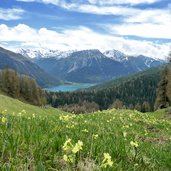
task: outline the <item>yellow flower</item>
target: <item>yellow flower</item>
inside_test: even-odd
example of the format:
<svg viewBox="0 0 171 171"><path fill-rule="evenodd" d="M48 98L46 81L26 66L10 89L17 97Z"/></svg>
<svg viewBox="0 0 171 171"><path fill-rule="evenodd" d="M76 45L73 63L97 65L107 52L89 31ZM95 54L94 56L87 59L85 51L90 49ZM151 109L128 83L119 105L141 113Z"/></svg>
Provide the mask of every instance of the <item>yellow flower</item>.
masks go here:
<svg viewBox="0 0 171 171"><path fill-rule="evenodd" d="M2 118L2 123L6 123L7 122L7 118L3 117Z"/></svg>
<svg viewBox="0 0 171 171"><path fill-rule="evenodd" d="M107 160L111 160L111 155L110 157L109 153L104 153L104 159Z"/></svg>
<svg viewBox="0 0 171 171"><path fill-rule="evenodd" d="M63 158L67 163L68 160L68 156L66 155L64 155Z"/></svg>
<svg viewBox="0 0 171 171"><path fill-rule="evenodd" d="M138 163L136 163L135 162L134 167L137 167L138 165Z"/></svg>
<svg viewBox="0 0 171 171"><path fill-rule="evenodd" d="M87 129L85 129L83 130L81 131L87 133L89 132Z"/></svg>
<svg viewBox="0 0 171 171"><path fill-rule="evenodd" d="M33 112L32 117L33 118L35 118L35 114Z"/></svg>
<svg viewBox="0 0 171 171"><path fill-rule="evenodd" d="M71 142L71 141L70 137L64 144L63 146L63 150L66 151L71 150L72 146L73 146Z"/></svg>
<svg viewBox="0 0 171 171"><path fill-rule="evenodd" d="M63 157L64 161L71 163L75 162L74 161L74 156L72 155L64 155Z"/></svg>
<svg viewBox="0 0 171 171"><path fill-rule="evenodd" d="M73 153L77 153L78 151L82 150L83 142L79 140L77 141L79 142L77 142L72 150Z"/></svg>
<svg viewBox="0 0 171 171"><path fill-rule="evenodd" d="M7 113L7 109L6 109L2 111L2 114L6 114Z"/></svg>
<svg viewBox="0 0 171 171"><path fill-rule="evenodd" d="M103 168L107 168L109 166L110 168L113 164L113 160L112 162L111 157L109 154L109 153L104 153L104 158L100 167Z"/></svg>
<svg viewBox="0 0 171 171"><path fill-rule="evenodd" d="M127 136L127 132L123 132L123 137L125 138Z"/></svg>
<svg viewBox="0 0 171 171"><path fill-rule="evenodd" d="M96 139L98 138L98 134L93 134L93 138Z"/></svg>
<svg viewBox="0 0 171 171"><path fill-rule="evenodd" d="M20 112L26 114L26 111L24 109Z"/></svg>
<svg viewBox="0 0 171 171"><path fill-rule="evenodd" d="M137 148L139 146L138 143L139 142L135 142L131 141L130 144L131 146Z"/></svg>

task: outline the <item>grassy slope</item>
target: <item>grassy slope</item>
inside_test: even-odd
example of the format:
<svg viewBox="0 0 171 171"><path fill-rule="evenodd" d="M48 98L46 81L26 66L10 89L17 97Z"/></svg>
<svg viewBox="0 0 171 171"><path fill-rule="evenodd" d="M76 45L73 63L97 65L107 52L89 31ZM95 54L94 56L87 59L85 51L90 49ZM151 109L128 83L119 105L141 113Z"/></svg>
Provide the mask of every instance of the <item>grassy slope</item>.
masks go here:
<svg viewBox="0 0 171 171"><path fill-rule="evenodd" d="M171 141L170 142L171 134L171 121L160 118L164 111L159 111L156 113L143 114L136 111L124 110L110 110L101 112L97 112L93 114L82 115L74 116L76 115L65 114L53 108L43 109L29 105L5 96L0 95L0 113L4 113L1 110L7 109L7 114L0 114L0 170L36 170L40 171L49 170L66 170L70 171L78 169L83 171L86 169L92 171L94 167L97 170L101 170L99 166L102 165L103 157L103 153L109 153L113 162L113 166L102 170L120 171L121 170L125 171L129 170L148 171L167 171L171 170L171 155L170 151ZM65 141L71 137L73 146L80 139L83 143L83 149L75 155L71 150L66 151L62 149ZM63 154L71 155L74 160L73 164L68 165L63 159ZM137 142L138 146L137 148L130 145L130 141ZM3 117L8 119L6 123L1 122ZM24 109L27 112L19 112ZM31 115L35 112L35 116Z"/></svg>
<svg viewBox="0 0 171 171"><path fill-rule="evenodd" d="M28 104L24 103L20 101L3 95L0 95L0 111L7 109L8 111L8 113L14 113L12 112L18 113L22 111L23 109L27 111L27 113L31 114L35 113L39 115L56 114L58 114L62 112L54 108L52 108L50 107L46 109L47 108L42 108L38 107Z"/></svg>

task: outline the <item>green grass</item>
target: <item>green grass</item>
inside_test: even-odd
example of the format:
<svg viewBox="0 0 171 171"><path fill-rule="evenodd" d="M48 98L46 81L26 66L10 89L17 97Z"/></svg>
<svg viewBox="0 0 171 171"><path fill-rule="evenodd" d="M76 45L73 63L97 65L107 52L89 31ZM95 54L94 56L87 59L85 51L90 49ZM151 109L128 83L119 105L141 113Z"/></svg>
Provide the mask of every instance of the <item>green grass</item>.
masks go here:
<svg viewBox="0 0 171 171"><path fill-rule="evenodd" d="M136 111L126 110L111 110L84 115L78 115L68 114L52 108L44 109L29 105L5 96L0 95L0 170L4 171L8 170L12 171L29 170L35 170L42 171L46 170L53 171L61 170L72 171L76 170L81 171L106 170L113 171L167 171L171 170L171 151L171 121L166 119L161 118L164 111L159 111L156 113L141 113ZM107 164L111 164L110 157L104 161L104 153L109 153L109 154L113 163L111 167ZM83 146L76 144L79 140L83 142ZM71 141L63 148L65 142L71 139ZM72 152L74 148L77 149L76 153ZM65 160L62 158L65 154ZM106 165L106 168L102 167Z"/></svg>
<svg viewBox="0 0 171 171"><path fill-rule="evenodd" d="M8 113L14 113L12 112L18 113L22 111L22 110L26 110L28 114L32 114L34 113L38 115L50 115L48 114L55 115L60 113L62 112L58 110L51 107L43 108L38 107L28 104L24 103L20 101L3 95L0 95L0 111L7 109L8 111Z"/></svg>

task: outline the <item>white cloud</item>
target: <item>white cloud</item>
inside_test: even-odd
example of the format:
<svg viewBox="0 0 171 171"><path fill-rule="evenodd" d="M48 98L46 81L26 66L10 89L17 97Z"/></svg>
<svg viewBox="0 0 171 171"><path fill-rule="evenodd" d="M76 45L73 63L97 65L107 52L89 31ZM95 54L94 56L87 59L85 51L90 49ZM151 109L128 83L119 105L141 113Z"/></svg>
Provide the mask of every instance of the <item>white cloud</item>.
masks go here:
<svg viewBox="0 0 171 171"><path fill-rule="evenodd" d="M110 5L127 4L135 5L140 4L150 4L155 3L163 0L86 0L88 1L84 0L72 0L69 2L66 1L68 0L18 0L16 1L31 2L35 2L33 1L44 3L50 3L56 5L65 4L63 3L68 4L86 4L88 2L89 4L98 5Z"/></svg>
<svg viewBox="0 0 171 171"><path fill-rule="evenodd" d="M71 11L75 11L84 13L88 13L102 15L120 15L124 16L137 15L141 10L134 8L118 6L107 6L107 7L105 6L101 7L103 6L87 5L88 4L80 5L73 4L71 5L67 5L65 4L64 8L69 10Z"/></svg>
<svg viewBox="0 0 171 171"><path fill-rule="evenodd" d="M170 30L171 26L171 23L169 23L165 25L152 24L148 23L143 23L145 24L128 24L116 25L112 26L112 25L108 27L110 30L112 32L116 34L128 36L136 36L144 38L149 38L166 39L171 39L171 34Z"/></svg>
<svg viewBox="0 0 171 171"><path fill-rule="evenodd" d="M139 13L144 10L141 10L137 8L126 6L122 6L122 4L130 4L149 3L153 3L161 0L107 0L89 0L89 4L88 2L87 4L85 0L84 3L82 3L78 0L79 1L71 1L70 3L65 1L66 0L17 0L19 1L30 2L34 2L32 1L48 4L52 4L60 7L65 9L69 11L74 11L83 13L87 13L101 15L117 15L128 16L133 15L135 16L139 14Z"/></svg>
<svg viewBox="0 0 171 171"><path fill-rule="evenodd" d="M129 17L125 19L125 22L132 23L151 23L162 24L166 24L171 23L171 8L167 8L162 10L161 9L149 10L143 10L138 13L138 15Z"/></svg>
<svg viewBox="0 0 171 171"><path fill-rule="evenodd" d="M135 15L125 17L124 21L118 25L116 24L114 25L110 24L107 26L103 26L108 28L106 28L106 29L113 33L120 35L135 36L146 38L168 39L171 39L171 34L170 30L171 26L171 9L169 8L165 9L147 10L140 11L138 14L134 16Z"/></svg>
<svg viewBox="0 0 171 171"><path fill-rule="evenodd" d="M149 41L145 41L131 40L120 37L105 34L101 34L94 31L86 27L81 26L77 28L63 30L62 32L58 32L53 30L49 30L46 28L41 28L37 30L30 27L24 24L20 24L14 27L8 27L7 25L1 24L0 27L0 41L4 46L9 48L13 47L12 43L15 42L15 47L21 48L37 48L50 49L67 50L71 50L75 49L79 50L88 49L99 49L101 50L116 49L130 55L137 55L141 54L153 57L164 58L168 53L171 44L156 44ZM7 43L6 45L3 43Z"/></svg>
<svg viewBox="0 0 171 171"><path fill-rule="evenodd" d="M133 5L142 4L150 4L155 3L163 0L87 0L90 1L88 2L92 4L103 5L108 5L123 4L129 4Z"/></svg>
<svg viewBox="0 0 171 171"><path fill-rule="evenodd" d="M7 9L0 8L0 19L5 20L17 20L23 17L21 16L23 15L25 11L22 9L17 8Z"/></svg>

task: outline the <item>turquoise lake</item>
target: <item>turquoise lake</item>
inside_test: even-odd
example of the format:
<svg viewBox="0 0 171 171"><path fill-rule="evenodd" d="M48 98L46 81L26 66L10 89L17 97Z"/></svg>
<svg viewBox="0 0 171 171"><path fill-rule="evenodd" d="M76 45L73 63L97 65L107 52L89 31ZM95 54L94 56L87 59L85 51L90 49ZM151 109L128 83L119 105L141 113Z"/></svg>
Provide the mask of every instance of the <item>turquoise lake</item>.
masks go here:
<svg viewBox="0 0 171 171"><path fill-rule="evenodd" d="M60 92L58 91L64 92L71 91L69 92L73 91L85 89L95 85L96 84L74 84L70 85L63 85L55 87L48 88L44 89L52 92Z"/></svg>

